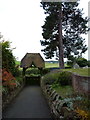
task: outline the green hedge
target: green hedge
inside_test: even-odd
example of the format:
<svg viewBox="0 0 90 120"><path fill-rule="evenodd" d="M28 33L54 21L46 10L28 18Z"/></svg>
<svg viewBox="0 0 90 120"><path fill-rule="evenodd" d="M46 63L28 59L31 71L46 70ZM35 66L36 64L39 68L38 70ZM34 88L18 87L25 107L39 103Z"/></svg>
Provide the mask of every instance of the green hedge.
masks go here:
<svg viewBox="0 0 90 120"><path fill-rule="evenodd" d="M58 82L61 86L70 85L71 85L71 79L72 81L71 73L67 72L61 72L59 75Z"/></svg>
<svg viewBox="0 0 90 120"><path fill-rule="evenodd" d="M71 81L72 77L71 78L71 73L67 72L59 72L55 71L57 72L51 72L45 75L44 75L42 79L45 84L58 84L63 86L66 85L71 85Z"/></svg>

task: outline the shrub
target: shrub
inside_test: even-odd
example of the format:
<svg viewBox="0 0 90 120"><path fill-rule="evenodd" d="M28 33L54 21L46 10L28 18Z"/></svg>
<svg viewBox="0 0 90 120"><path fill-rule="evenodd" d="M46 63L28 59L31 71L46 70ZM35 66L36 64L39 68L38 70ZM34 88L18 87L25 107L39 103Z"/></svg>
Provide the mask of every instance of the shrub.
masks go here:
<svg viewBox="0 0 90 120"><path fill-rule="evenodd" d="M4 69L2 71L2 85L10 89L14 89L17 85L15 82L16 78L15 80L15 76L14 78L13 76L8 70Z"/></svg>
<svg viewBox="0 0 90 120"><path fill-rule="evenodd" d="M7 87L2 86L2 93L3 95L7 95L8 94L8 90Z"/></svg>
<svg viewBox="0 0 90 120"><path fill-rule="evenodd" d="M50 69L49 68L45 68L40 71L41 75L44 75L50 72Z"/></svg>
<svg viewBox="0 0 90 120"><path fill-rule="evenodd" d="M49 71L50 73L50 69L48 68L41 69L35 68L30 68L26 70L26 74L28 75L32 75L32 74L36 76L37 75L44 75L48 73Z"/></svg>
<svg viewBox="0 0 90 120"><path fill-rule="evenodd" d="M20 70L18 69L20 68L15 67L15 70L14 77L18 77L22 75L22 71Z"/></svg>
<svg viewBox="0 0 90 120"><path fill-rule="evenodd" d="M51 72L43 76L43 80L45 84L50 84L57 83L58 77L59 79L59 73L61 72Z"/></svg>
<svg viewBox="0 0 90 120"><path fill-rule="evenodd" d="M14 75L16 73L15 62L15 57L13 55L12 50L14 50L10 48L10 42L8 41L2 41L3 42L0 42L1 47L2 45L2 68L6 68L7 69Z"/></svg>
<svg viewBox="0 0 90 120"><path fill-rule="evenodd" d="M78 58L77 60L76 58L76 62L80 67L84 67L87 66L88 63L86 59L84 58Z"/></svg>
<svg viewBox="0 0 90 120"><path fill-rule="evenodd" d="M58 83L63 86L67 85L71 85L71 81L72 77L71 79L71 73L67 72L62 72L59 74Z"/></svg>
<svg viewBox="0 0 90 120"><path fill-rule="evenodd" d="M68 62L67 60L67 64L69 67L70 68L74 67L73 66L73 61L69 60Z"/></svg>
<svg viewBox="0 0 90 120"><path fill-rule="evenodd" d="M26 70L26 74L28 75L33 74L37 75L35 74L40 74L40 70L37 68L30 68Z"/></svg>
<svg viewBox="0 0 90 120"><path fill-rule="evenodd" d="M58 84L63 86L64 85L71 85L71 81L72 77L71 78L71 73L67 72L54 71L52 72L51 72L43 76L43 79L42 79L45 84Z"/></svg>
<svg viewBox="0 0 90 120"><path fill-rule="evenodd" d="M90 61L87 61L87 64L89 68L90 66Z"/></svg>

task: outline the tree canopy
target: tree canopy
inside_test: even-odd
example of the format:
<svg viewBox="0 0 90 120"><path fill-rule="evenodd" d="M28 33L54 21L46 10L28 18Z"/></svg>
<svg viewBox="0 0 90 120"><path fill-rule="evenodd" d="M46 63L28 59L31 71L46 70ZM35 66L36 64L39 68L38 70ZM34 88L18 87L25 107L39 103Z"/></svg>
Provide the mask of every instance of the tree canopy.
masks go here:
<svg viewBox="0 0 90 120"><path fill-rule="evenodd" d="M62 3L54 2L41 2L41 8L42 6L44 10L46 15L45 21L43 26L42 27L43 31L42 36L43 36L43 40L41 40L41 45L44 46L44 49L42 50L47 59L51 58L55 56L58 57L59 45L59 12L61 5L62 7L62 38L63 42L64 58L69 58L72 54L75 55L79 55L79 56L86 52L87 48L87 46L85 44L85 39L80 35L87 33L88 29L87 25L88 19L87 17L83 17L83 8L82 10L78 8L79 2L66 2Z"/></svg>
<svg viewBox="0 0 90 120"><path fill-rule="evenodd" d="M3 36L1 36L0 39L0 46L2 46L2 51L1 49L2 53L2 68L7 68L5 69L9 70L14 76L16 71L15 62L15 57L13 56L12 49L10 47L10 42L8 41L3 40Z"/></svg>

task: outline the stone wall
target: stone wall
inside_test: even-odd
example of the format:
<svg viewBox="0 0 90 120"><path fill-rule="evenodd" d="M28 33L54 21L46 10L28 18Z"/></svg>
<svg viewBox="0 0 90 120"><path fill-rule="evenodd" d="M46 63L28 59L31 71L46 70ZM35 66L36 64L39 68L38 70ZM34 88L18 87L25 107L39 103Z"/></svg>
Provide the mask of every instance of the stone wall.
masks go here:
<svg viewBox="0 0 90 120"><path fill-rule="evenodd" d="M45 85L42 79L41 81L41 86L43 93L46 98L48 104L50 108L52 117L56 120L61 120L66 119L64 120L69 120L73 118L74 118L75 115L76 117L74 110L72 108L72 101L71 103L72 99L63 99L56 91L52 89L51 85Z"/></svg>
<svg viewBox="0 0 90 120"><path fill-rule="evenodd" d="M76 74L72 74L72 85L75 91L81 94L89 95L90 97L90 77L82 76Z"/></svg>
<svg viewBox="0 0 90 120"><path fill-rule="evenodd" d="M46 85L43 80L43 76L40 82L41 87L44 95L46 98L48 104L50 108L52 116L56 119L54 120L60 120L58 119L62 120L64 119L66 120L75 119L73 118L78 119L77 114L76 114L74 109L73 108L73 104L77 99L77 101L83 99L77 96L76 98L65 98L65 99L60 96L56 91L52 89L51 85L46 84L48 85ZM90 77L81 76L74 74L72 74L72 84L75 91L81 94L83 94L90 95Z"/></svg>

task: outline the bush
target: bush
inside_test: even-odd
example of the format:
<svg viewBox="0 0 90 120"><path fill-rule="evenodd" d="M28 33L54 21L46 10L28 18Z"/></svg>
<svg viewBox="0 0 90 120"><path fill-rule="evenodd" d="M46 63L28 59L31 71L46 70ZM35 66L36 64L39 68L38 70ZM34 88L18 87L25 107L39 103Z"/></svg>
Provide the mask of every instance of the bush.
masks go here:
<svg viewBox="0 0 90 120"><path fill-rule="evenodd" d="M73 61L69 61L71 60L67 61L67 66L68 64L69 68L72 68L73 66Z"/></svg>
<svg viewBox="0 0 90 120"><path fill-rule="evenodd" d="M44 75L42 80L43 80L45 84L50 84L50 85L54 83L57 83L59 77L60 71L58 72L56 71L58 70L54 71L53 71L45 75Z"/></svg>
<svg viewBox="0 0 90 120"><path fill-rule="evenodd" d="M15 57L13 56L12 49L10 47L10 42L8 41L3 41L1 42L0 43L1 47L2 45L2 68L6 68L8 70L14 75L16 71L15 64Z"/></svg>
<svg viewBox="0 0 90 120"><path fill-rule="evenodd" d="M3 86L2 87L2 95L7 95L8 93L8 88Z"/></svg>
<svg viewBox="0 0 90 120"><path fill-rule="evenodd" d="M90 66L90 61L87 61L87 64L89 68Z"/></svg>
<svg viewBox="0 0 90 120"><path fill-rule="evenodd" d="M22 74L22 70L18 69L20 68L15 67L15 71L14 76L17 77L21 76Z"/></svg>
<svg viewBox="0 0 90 120"><path fill-rule="evenodd" d="M62 72L59 74L58 83L63 86L67 85L71 85L71 81L72 77L71 79L71 73L67 72Z"/></svg>
<svg viewBox="0 0 90 120"><path fill-rule="evenodd" d="M55 71L53 72L51 72L45 75L44 74L42 81L43 79L44 84L50 84L50 85L54 84L58 84L63 86L66 85L71 85L71 81L72 77L71 78L71 73L67 72L62 72L58 71L60 72Z"/></svg>
<svg viewBox="0 0 90 120"><path fill-rule="evenodd" d="M88 62L87 63L87 59L83 58L78 58L77 57L76 62L80 67L84 67L87 66Z"/></svg>
<svg viewBox="0 0 90 120"><path fill-rule="evenodd" d="M37 68L31 68L27 69L25 74L30 75L31 74L35 74L36 75L40 74L40 70Z"/></svg>
<svg viewBox="0 0 90 120"><path fill-rule="evenodd" d="M50 72L50 69L49 68L45 68L40 71L41 75L44 75Z"/></svg>
<svg viewBox="0 0 90 120"><path fill-rule="evenodd" d="M12 73L5 69L3 69L2 72L2 84L5 88L6 87L11 90L15 88L17 85L15 81L16 80L15 77L13 77Z"/></svg>
<svg viewBox="0 0 90 120"><path fill-rule="evenodd" d="M36 75L34 76L38 75L41 76L39 75L44 75L50 72L50 69L48 68L41 69L35 68L30 68L26 70L26 74L29 75L34 75L32 76Z"/></svg>

